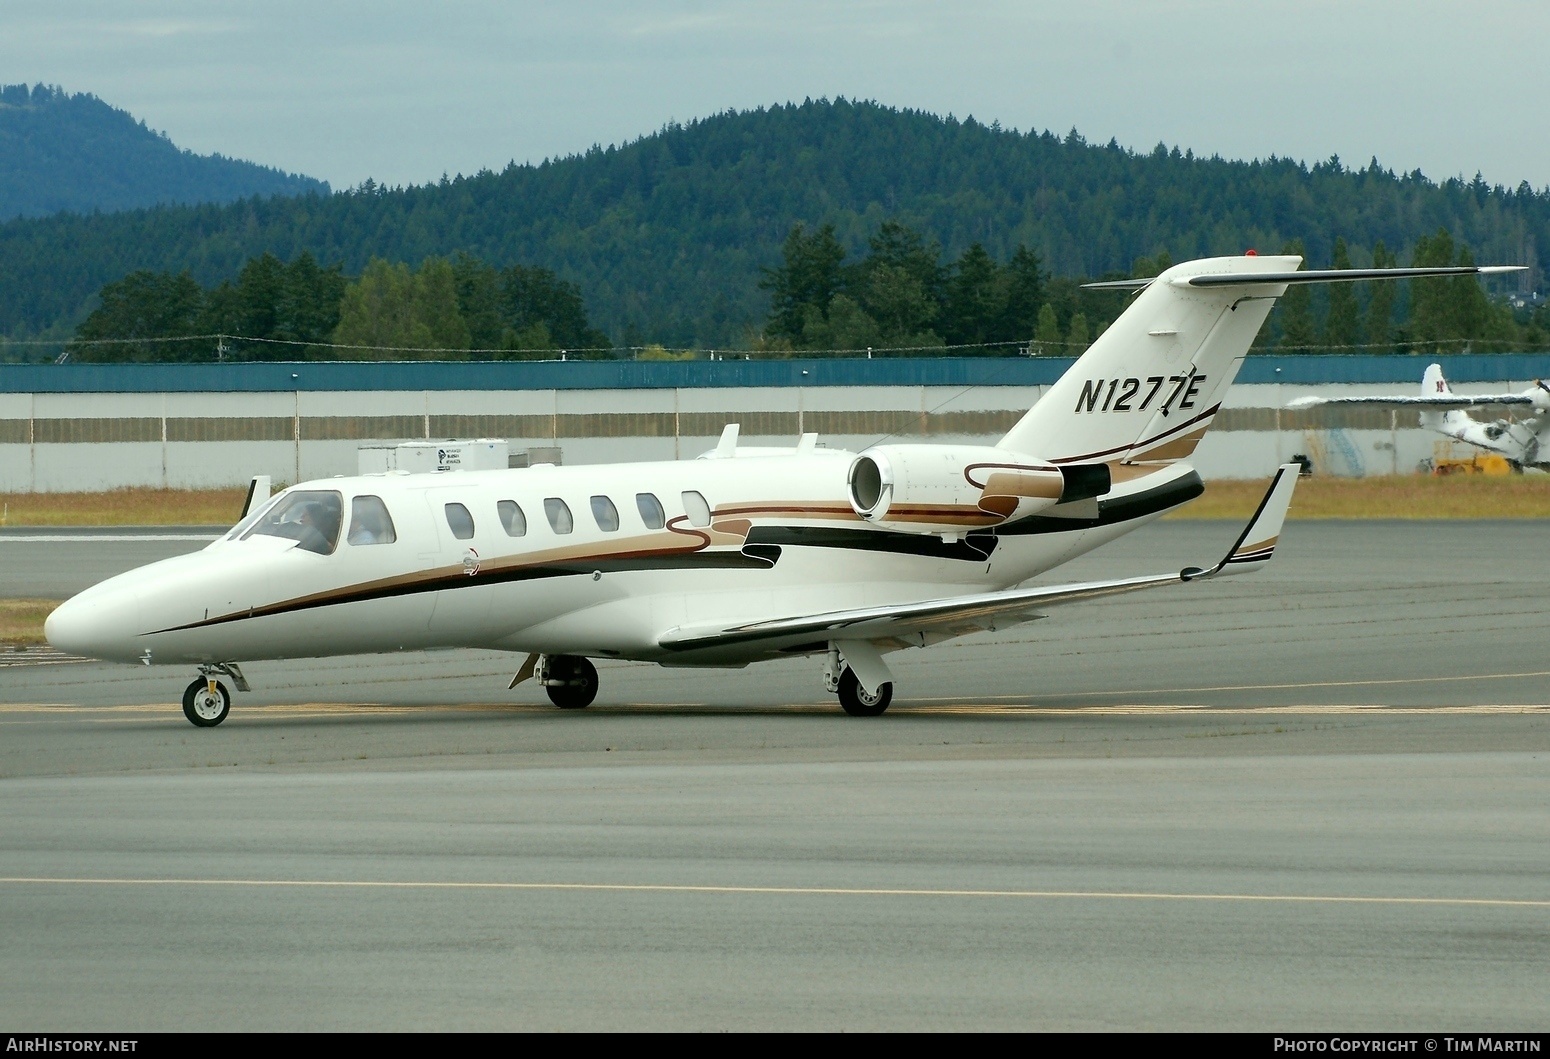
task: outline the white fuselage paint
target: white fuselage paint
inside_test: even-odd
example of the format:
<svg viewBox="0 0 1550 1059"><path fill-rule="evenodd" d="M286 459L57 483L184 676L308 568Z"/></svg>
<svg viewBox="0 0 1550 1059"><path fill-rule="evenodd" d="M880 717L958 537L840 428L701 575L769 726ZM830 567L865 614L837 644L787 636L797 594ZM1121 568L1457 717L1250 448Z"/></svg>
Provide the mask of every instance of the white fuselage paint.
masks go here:
<svg viewBox="0 0 1550 1059"><path fill-rule="evenodd" d="M659 640L676 629L953 596L1013 586L1138 527L1198 493L1198 479L1185 463L1161 467L1113 487L1104 504L1147 495L1104 521L1044 519L1040 532L1000 535L988 558L962 540L882 531L853 513L845 479L854 454L822 449L810 452L670 462L440 474L359 476L302 483L292 489L339 492L346 514L355 496L379 496L392 516L398 539L392 544L352 545L342 530L333 554L317 554L274 536L223 537L201 551L152 564L101 583L64 604L49 621L48 639L66 651L110 660L189 664L461 647L646 660L668 664L740 666L769 655L754 646L688 653L665 650ZM555 533L545 515L545 498L563 498L575 520L572 533ZM657 496L668 518L665 529L649 529L636 506L637 493ZM456 539L444 512L447 503L461 503L474 517L473 537ZM608 496L619 513L619 529L605 533L592 515L591 497ZM496 510L503 499L521 505L527 533L509 537ZM691 526L683 492L702 493L713 512L710 526Z"/></svg>

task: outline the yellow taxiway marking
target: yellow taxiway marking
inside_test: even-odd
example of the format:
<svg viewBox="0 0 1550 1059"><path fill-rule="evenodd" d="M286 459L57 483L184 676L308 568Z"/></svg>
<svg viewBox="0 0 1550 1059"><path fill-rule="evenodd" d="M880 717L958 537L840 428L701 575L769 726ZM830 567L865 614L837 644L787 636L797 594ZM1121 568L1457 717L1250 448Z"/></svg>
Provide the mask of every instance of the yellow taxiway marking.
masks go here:
<svg viewBox="0 0 1550 1059"><path fill-rule="evenodd" d="M1312 688L1387 686L1442 683L1522 678L1550 677L1550 671L1525 671L1459 676L1427 677L1337 681L1211 686L1172 688L1134 689L1121 692L1107 691L1080 691L1063 693L1063 697L1101 697L1119 694L1133 695L1173 694L1240 691L1289 690ZM986 699L1014 699L1024 697L1013 695L990 695Z"/></svg>
<svg viewBox="0 0 1550 1059"><path fill-rule="evenodd" d="M902 701L890 710L889 715L1018 716L1090 717L1101 716L1192 716L1215 717L1325 715L1510 715L1550 713L1550 704L1480 704L1421 706L1400 706L1381 704L1299 704L1245 707L1227 707L1204 704L1176 704L1120 703L1099 705L1051 707L1007 702L910 704ZM248 707L232 716L252 719L278 715L300 717L450 713L553 714L556 710L545 703L404 705L365 703L307 703ZM838 714L834 703L793 704L762 706L725 706L709 703L646 703L622 705L597 705L587 712L595 714L695 712L725 714ZM127 721L143 715L175 715L183 712L177 704L85 706L65 703L0 703L0 715L89 714L94 721Z"/></svg>
<svg viewBox="0 0 1550 1059"><path fill-rule="evenodd" d="M279 879L54 877L0 877L0 885L39 885L156 886L319 889L394 889L417 890L598 892L733 895L923 897L935 898L1072 899L1135 901L1193 901L1377 905L1472 906L1550 909L1550 899L1419 897L1371 895L1266 894L1006 889L977 889L659 884L552 882L425 881Z"/></svg>

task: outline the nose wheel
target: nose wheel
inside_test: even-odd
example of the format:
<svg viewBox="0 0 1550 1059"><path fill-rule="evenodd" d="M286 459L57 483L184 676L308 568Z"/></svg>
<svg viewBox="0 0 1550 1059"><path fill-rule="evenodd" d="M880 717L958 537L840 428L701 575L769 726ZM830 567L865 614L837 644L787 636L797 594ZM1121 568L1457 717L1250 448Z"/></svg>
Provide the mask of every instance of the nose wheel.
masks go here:
<svg viewBox="0 0 1550 1059"><path fill-rule="evenodd" d="M186 689L183 696L183 710L188 720L197 727L213 727L222 723L229 713L231 701L230 693L223 683L213 678L202 677L193 681Z"/></svg>

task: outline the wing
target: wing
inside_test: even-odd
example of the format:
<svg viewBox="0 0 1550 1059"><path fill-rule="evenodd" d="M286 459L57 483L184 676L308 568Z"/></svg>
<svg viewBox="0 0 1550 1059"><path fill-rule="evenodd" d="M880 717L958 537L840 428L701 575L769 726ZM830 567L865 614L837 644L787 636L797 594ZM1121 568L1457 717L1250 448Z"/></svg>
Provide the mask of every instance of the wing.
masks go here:
<svg viewBox="0 0 1550 1059"><path fill-rule="evenodd" d="M1327 397L1309 396L1296 399L1287 404L1287 409L1301 409L1329 405L1360 405L1382 407L1415 407L1442 410L1452 410L1491 406L1533 406L1538 403L1531 393L1471 395L1449 393L1442 394L1403 396L1383 396Z"/></svg>
<svg viewBox="0 0 1550 1059"><path fill-rule="evenodd" d="M889 647L919 646L976 631L991 631L1039 618L1050 608L1071 603L1255 570L1268 563L1274 551L1300 469L1296 463L1280 467L1259 507L1232 548L1215 566L1155 575L980 593L909 603L860 608L723 626L678 627L659 638L660 647L673 653L723 653L735 648L750 654L771 654L799 648L815 649L831 641L865 641Z"/></svg>

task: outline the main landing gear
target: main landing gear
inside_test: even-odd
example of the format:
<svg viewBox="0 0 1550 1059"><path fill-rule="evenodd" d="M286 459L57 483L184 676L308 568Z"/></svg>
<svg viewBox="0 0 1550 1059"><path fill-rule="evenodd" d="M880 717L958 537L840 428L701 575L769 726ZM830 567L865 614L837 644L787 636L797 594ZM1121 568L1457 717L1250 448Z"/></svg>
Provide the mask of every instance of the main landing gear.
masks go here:
<svg viewBox="0 0 1550 1059"><path fill-rule="evenodd" d="M842 667L840 644L830 643L825 668L825 686L828 691L836 694L843 709L850 716L873 717L882 715L890 705L893 689L891 680L879 681L877 677L888 675L879 653L869 644L848 644L844 647L847 657ZM852 667L852 662L870 668L874 679L875 691L868 691Z"/></svg>
<svg viewBox="0 0 1550 1059"><path fill-rule="evenodd" d="M534 676L538 683L544 687L552 703L561 709L580 709L589 706L595 699L599 686L598 674L592 662L583 656L542 656L535 665Z"/></svg>
<svg viewBox="0 0 1550 1059"><path fill-rule="evenodd" d="M193 681L185 690L182 701L186 718L194 725L200 727L213 727L222 723L230 712L231 694L223 683L217 679L217 674L229 676L240 692L250 690L248 683L236 663L219 663L198 666L201 676Z"/></svg>

